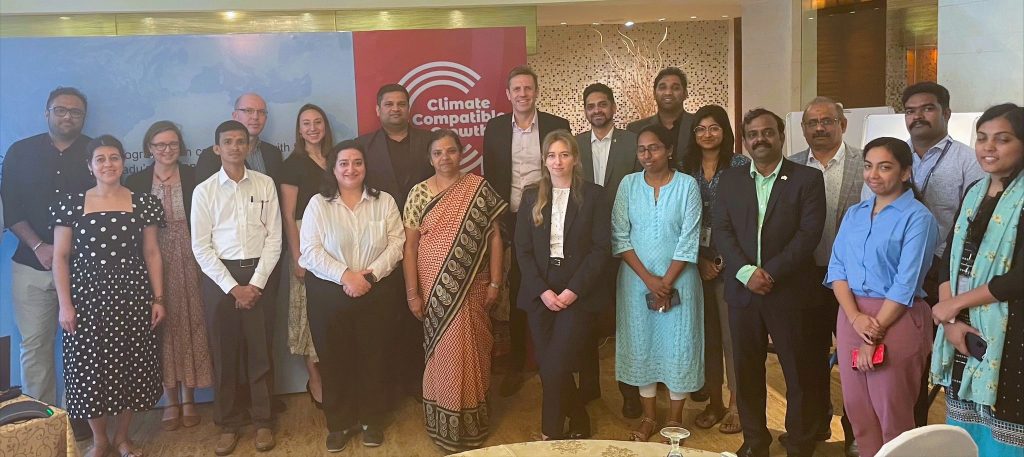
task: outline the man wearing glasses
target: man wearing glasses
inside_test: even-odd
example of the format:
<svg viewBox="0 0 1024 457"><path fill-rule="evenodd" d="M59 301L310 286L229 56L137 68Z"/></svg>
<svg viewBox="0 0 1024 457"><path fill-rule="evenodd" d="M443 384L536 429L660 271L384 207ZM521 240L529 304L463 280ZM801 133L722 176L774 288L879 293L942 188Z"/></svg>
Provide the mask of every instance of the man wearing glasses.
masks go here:
<svg viewBox="0 0 1024 457"><path fill-rule="evenodd" d="M805 350L813 352L809 360L814 366L808 389L809 395L819 413L814 416L820 419L814 437L815 441L826 441L831 435L830 368L827 362L839 306L831 289L821 285L827 271L833 243L846 210L860 201L860 192L863 185L863 172L864 160L862 151L845 143L843 137L848 123L840 104L827 97L816 97L805 107L801 124L803 134L809 148L792 155L789 160L820 170L824 176L826 205L825 224L821 239L814 251L815 270L814 277L820 282L813 292L820 295L818 302L822 305L815 310L820 313L819 324L809 328L817 331ZM845 448L847 456L855 454L851 448L853 444L852 427L844 414L842 422L847 439ZM782 434L780 441L788 440L788 435Z"/></svg>
<svg viewBox="0 0 1024 457"><path fill-rule="evenodd" d="M73 87L58 87L48 94L45 115L49 131L16 142L8 150L3 163L0 195L5 203L3 221L20 241L13 256L11 289L14 305L14 317L22 338L20 350L21 374L24 393L48 404L56 404L56 394L54 345L57 327L58 301L51 268L53 259L53 231L49 227L50 205L65 193L83 192L96 184L87 167L88 158L85 149L91 138L82 134L87 106L86 96ZM88 438L92 434L84 420L72 420L78 439Z"/></svg>
<svg viewBox="0 0 1024 457"><path fill-rule="evenodd" d="M249 151L245 161L246 167L270 176L277 184L283 161L282 151L277 147L260 139L259 136L264 129L268 120L268 112L266 103L262 97L254 93L246 93L236 99L232 113L232 118L246 126L250 136ZM214 152L212 146L203 150L196 162L196 174L197 182L202 182L219 171L221 167L221 160Z"/></svg>

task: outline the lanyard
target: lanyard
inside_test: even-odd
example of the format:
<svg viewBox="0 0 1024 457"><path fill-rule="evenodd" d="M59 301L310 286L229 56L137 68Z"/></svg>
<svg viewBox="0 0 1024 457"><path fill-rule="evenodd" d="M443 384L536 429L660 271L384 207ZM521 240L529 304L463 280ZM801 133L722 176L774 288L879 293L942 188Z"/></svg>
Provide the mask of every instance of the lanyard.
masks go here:
<svg viewBox="0 0 1024 457"><path fill-rule="evenodd" d="M920 189L919 190L921 195L923 196L928 185L931 177L934 172L938 167L948 151L954 141L950 138L947 143L940 153L940 154L933 167L929 171Z"/></svg>

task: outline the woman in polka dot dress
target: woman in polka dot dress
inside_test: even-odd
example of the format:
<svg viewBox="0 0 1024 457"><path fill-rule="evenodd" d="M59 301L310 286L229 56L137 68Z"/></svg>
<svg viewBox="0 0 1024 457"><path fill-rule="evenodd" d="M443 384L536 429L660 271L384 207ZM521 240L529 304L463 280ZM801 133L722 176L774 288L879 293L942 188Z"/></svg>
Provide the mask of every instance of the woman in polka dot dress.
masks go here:
<svg viewBox="0 0 1024 457"><path fill-rule="evenodd" d="M163 223L163 212L159 201L152 195L132 192L120 184L125 158L122 144L108 134L91 141L87 147L90 155L89 170L96 178L96 186L82 194L68 195L51 207L55 235L53 272L60 306L59 319L63 331L63 356L67 403L71 418L87 418L93 431L94 447L86 456L107 456L114 442L120 456L142 456L141 449L130 441L128 434L133 411L149 410L161 395L155 328L164 317L161 259L157 241L157 227ZM112 442L107 435L108 417L119 417Z"/></svg>

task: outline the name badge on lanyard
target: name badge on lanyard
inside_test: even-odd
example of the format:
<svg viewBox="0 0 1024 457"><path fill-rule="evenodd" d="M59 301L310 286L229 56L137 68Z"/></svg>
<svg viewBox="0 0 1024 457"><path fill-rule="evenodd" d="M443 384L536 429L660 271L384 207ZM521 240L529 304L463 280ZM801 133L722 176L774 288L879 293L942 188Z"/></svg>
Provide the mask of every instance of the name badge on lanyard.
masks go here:
<svg viewBox="0 0 1024 457"><path fill-rule="evenodd" d="M943 159L950 148L954 140L950 139L940 153L940 154L935 163L929 171L925 177L920 189L919 190L922 196L923 196L928 185L931 177L940 164Z"/></svg>

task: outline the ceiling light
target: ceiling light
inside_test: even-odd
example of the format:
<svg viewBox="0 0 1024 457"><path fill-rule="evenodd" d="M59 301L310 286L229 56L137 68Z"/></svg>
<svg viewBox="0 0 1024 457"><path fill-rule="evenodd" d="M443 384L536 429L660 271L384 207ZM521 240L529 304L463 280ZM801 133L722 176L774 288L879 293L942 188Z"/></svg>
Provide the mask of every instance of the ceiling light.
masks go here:
<svg viewBox="0 0 1024 457"><path fill-rule="evenodd" d="M226 19L231 20L235 19L237 17L237 13L234 11L227 11L223 13L223 14Z"/></svg>
<svg viewBox="0 0 1024 457"><path fill-rule="evenodd" d="M723 15L720 17L725 18L729 18L729 15Z"/></svg>
<svg viewBox="0 0 1024 457"><path fill-rule="evenodd" d="M659 18L658 20L659 22L663 22L666 21L667 18L661 17L663 18Z"/></svg>
<svg viewBox="0 0 1024 457"><path fill-rule="evenodd" d="M60 16L59 19L64 20L70 20L70 17L68 16Z"/></svg>
<svg viewBox="0 0 1024 457"><path fill-rule="evenodd" d="M690 19L696 19L699 17L697 16L690 16Z"/></svg>
<svg viewBox="0 0 1024 457"><path fill-rule="evenodd" d="M629 27L635 26L633 21L628 21L624 23L624 26Z"/></svg>
<svg viewBox="0 0 1024 457"><path fill-rule="evenodd" d="M601 24L598 22L592 22L592 25L596 25L594 26Z"/></svg>

